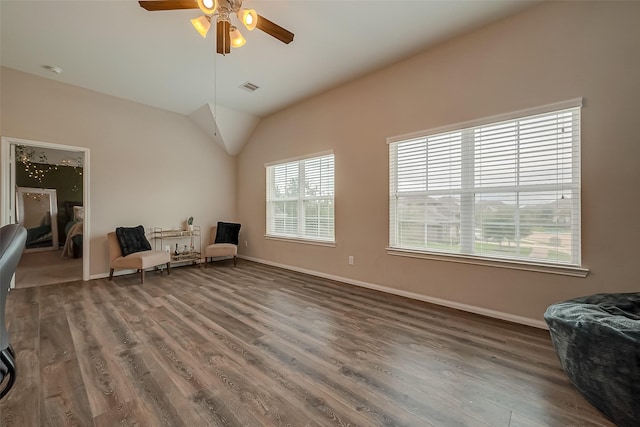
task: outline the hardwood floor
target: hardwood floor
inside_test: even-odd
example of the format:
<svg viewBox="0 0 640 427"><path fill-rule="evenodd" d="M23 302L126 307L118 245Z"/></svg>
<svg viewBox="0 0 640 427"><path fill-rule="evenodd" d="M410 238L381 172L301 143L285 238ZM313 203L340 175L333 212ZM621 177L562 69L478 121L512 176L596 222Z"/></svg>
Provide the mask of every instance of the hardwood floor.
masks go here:
<svg viewBox="0 0 640 427"><path fill-rule="evenodd" d="M83 270L82 258L72 258L62 257L62 250L48 251L23 253L15 275L16 288L21 288L82 280Z"/></svg>
<svg viewBox="0 0 640 427"><path fill-rule="evenodd" d="M113 282L100 280L12 290L6 309L11 339L17 354L19 374L16 386L0 404L1 426L246 426L476 426L609 426L613 425L578 394L560 368L547 332L245 261L240 261L235 269L231 263L216 263L207 268L188 267L172 269L170 276L149 273L143 286L136 275L116 277Z"/></svg>

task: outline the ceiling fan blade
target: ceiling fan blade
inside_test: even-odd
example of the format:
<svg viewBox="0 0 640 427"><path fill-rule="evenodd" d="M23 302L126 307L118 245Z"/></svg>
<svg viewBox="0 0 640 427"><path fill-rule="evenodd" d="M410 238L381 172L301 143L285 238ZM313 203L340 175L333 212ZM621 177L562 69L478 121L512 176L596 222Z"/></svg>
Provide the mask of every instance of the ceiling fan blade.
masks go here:
<svg viewBox="0 0 640 427"><path fill-rule="evenodd" d="M147 0L145 1L143 0L138 2L140 6L148 11L176 10L181 9L197 9L198 7L197 1L193 0Z"/></svg>
<svg viewBox="0 0 640 427"><path fill-rule="evenodd" d="M266 33L276 38L286 44L288 44L293 41L294 37L293 33L265 18L259 15L258 16L256 27Z"/></svg>

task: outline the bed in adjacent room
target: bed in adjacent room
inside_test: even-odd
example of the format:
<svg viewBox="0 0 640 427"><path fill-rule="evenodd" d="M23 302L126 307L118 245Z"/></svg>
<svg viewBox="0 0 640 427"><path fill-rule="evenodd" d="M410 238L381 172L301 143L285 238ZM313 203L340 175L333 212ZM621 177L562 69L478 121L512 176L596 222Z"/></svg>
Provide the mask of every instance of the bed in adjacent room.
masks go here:
<svg viewBox="0 0 640 427"><path fill-rule="evenodd" d="M68 220L64 226L65 242L62 253L62 257L77 258L82 258L84 209L81 202L72 202L66 201L64 204L64 212L66 213Z"/></svg>

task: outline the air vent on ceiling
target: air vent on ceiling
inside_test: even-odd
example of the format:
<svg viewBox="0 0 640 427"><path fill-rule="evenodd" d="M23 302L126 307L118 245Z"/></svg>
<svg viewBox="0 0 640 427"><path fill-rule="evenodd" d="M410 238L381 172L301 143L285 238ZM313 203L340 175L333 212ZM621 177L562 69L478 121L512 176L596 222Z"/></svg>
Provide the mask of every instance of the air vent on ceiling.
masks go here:
<svg viewBox="0 0 640 427"><path fill-rule="evenodd" d="M260 87L255 84L248 81L239 86L239 87L248 91L249 92L253 92L258 89Z"/></svg>

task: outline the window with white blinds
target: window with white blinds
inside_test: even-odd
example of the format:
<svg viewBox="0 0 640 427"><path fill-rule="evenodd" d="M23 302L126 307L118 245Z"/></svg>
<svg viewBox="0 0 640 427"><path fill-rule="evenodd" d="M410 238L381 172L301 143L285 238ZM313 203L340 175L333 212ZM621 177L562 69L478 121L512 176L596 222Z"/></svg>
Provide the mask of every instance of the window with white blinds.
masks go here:
<svg viewBox="0 0 640 427"><path fill-rule="evenodd" d="M581 264L580 245L580 99L568 103L571 107L519 116L435 133L426 132L409 138L390 141L390 247L421 252L459 254L488 258L577 266Z"/></svg>
<svg viewBox="0 0 640 427"><path fill-rule="evenodd" d="M335 239L334 234L334 155L331 153L298 160L285 162L266 166L267 198L267 235L275 237L296 238L333 243Z"/></svg>

